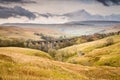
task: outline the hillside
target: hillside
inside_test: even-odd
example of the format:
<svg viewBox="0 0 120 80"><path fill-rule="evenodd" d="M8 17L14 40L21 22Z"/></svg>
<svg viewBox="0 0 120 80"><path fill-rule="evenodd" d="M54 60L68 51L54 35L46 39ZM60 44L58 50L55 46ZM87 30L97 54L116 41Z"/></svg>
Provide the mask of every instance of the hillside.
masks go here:
<svg viewBox="0 0 120 80"><path fill-rule="evenodd" d="M81 44L75 45L61 49L60 49L58 54L55 56L60 56L62 55L63 62L64 61L72 63L85 65L89 66L98 65L113 66L120 67L120 48L119 50L120 42L120 35L114 35L116 36L111 36L103 39L91 42L89 42ZM112 43L109 45L108 46L109 41L107 40L112 40Z"/></svg>
<svg viewBox="0 0 120 80"><path fill-rule="evenodd" d="M26 48L12 47L0 47L0 54L6 54L11 56L12 55L15 57L14 55L16 55L17 58L17 54L27 55L31 56L35 56L45 58L52 59L49 55L49 54L39 50L37 50Z"/></svg>
<svg viewBox="0 0 120 80"><path fill-rule="evenodd" d="M118 80L120 79L119 74L120 76L119 70L120 72L120 68L108 67L90 67L78 65L66 63L55 61L51 60L49 56L45 53L37 50L21 48L11 47L4 47L0 48L0 80ZM104 73L100 73L103 71L104 71ZM37 57L36 55L37 53Z"/></svg>
<svg viewBox="0 0 120 80"><path fill-rule="evenodd" d="M33 32L24 30L23 28L11 26L5 26L7 27L3 26L0 26L0 37L14 38L19 38L28 39L32 39L36 38L34 39L39 38L33 34L35 33Z"/></svg>
<svg viewBox="0 0 120 80"><path fill-rule="evenodd" d="M61 32L54 30L46 28L40 28L34 27L36 28L27 27L23 27L9 26L0 26L0 39L2 36L2 38L6 37L7 38L15 38L28 40L29 39L36 40L40 40L41 39L40 36L35 35L34 33L42 33L48 35L56 35L54 34L59 35L61 34Z"/></svg>

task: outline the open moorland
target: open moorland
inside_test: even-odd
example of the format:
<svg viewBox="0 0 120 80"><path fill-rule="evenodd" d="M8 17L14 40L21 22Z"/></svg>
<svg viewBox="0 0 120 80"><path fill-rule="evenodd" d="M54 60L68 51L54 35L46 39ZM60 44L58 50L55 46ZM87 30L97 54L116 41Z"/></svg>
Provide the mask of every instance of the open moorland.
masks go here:
<svg viewBox="0 0 120 80"><path fill-rule="evenodd" d="M86 37L84 35L84 38L80 37L81 38L76 38L71 42L76 42L72 44L65 44L68 45L61 48L55 49L51 49L45 52L36 48L35 50L34 46L30 47L24 46L25 45L24 40L33 39L34 40L41 40L41 37L34 34L36 32L40 30L29 29L16 27L0 27L0 80L120 80L120 34L116 33L110 33L103 36L102 34L97 34L97 36L90 35Z"/></svg>

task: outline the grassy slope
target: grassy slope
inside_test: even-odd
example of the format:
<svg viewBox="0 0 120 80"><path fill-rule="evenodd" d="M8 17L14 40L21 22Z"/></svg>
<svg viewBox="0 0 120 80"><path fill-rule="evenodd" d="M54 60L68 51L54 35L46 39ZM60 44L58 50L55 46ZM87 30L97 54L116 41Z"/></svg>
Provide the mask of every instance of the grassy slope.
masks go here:
<svg viewBox="0 0 120 80"><path fill-rule="evenodd" d="M34 36L34 32L29 30L25 30L24 28L11 26L0 26L0 38L5 38L3 37L10 38L15 38L22 39L20 38L25 39L39 39L39 37L35 35Z"/></svg>
<svg viewBox="0 0 120 80"><path fill-rule="evenodd" d="M66 55L64 56L70 56L66 58L68 59L63 59L66 60L68 62L80 64L85 65L100 65L115 66L120 66L120 48L119 50L120 46L120 35L117 35L109 37L103 39L91 42L81 44L77 45L76 45L62 49L58 50L60 51L59 55L62 54ZM108 46L104 46L106 42L106 41L108 38L112 38L114 40L114 44ZM76 54L80 51L81 51L86 55L82 56L78 56L78 54Z"/></svg>
<svg viewBox="0 0 120 80"><path fill-rule="evenodd" d="M39 50L30 49L26 48L12 47L0 47L0 53L2 54L13 55L13 57L16 53L16 55L19 54L24 54L32 56L38 56L39 57L52 59L49 55L49 54Z"/></svg>
<svg viewBox="0 0 120 80"><path fill-rule="evenodd" d="M59 62L51 60L49 56L45 53L37 50L28 49L20 48L10 47L6 48L0 48L0 80L34 80L120 80L120 76L119 78L120 72L119 74L120 68L106 67L89 67L72 64ZM35 55L36 53L41 55L37 56ZM100 73L103 71L104 71L104 73ZM44 54L44 58L43 56Z"/></svg>
<svg viewBox="0 0 120 80"><path fill-rule="evenodd" d="M8 26L0 26L0 38L5 38L3 37L10 38L15 38L22 39L20 38L27 40L27 39L40 40L40 37L33 34L36 33L41 33L52 36L57 36L62 35L62 33L58 31L47 28L43 28L35 27L34 28L28 27L22 27Z"/></svg>

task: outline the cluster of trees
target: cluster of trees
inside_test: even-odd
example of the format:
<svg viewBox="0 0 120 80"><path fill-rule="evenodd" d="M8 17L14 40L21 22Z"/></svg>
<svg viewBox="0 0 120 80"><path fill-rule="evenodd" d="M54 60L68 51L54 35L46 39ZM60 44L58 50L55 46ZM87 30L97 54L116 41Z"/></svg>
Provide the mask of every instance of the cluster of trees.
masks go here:
<svg viewBox="0 0 120 80"><path fill-rule="evenodd" d="M75 45L76 44L78 44L88 42L93 41L104 38L110 36L115 35L119 35L120 33L120 31L116 32L114 32L103 34L96 33L92 35L85 35L78 37L76 37Z"/></svg>
<svg viewBox="0 0 120 80"><path fill-rule="evenodd" d="M26 41L22 39L12 38L0 38L0 47L7 47L11 46L16 47L26 47L25 42Z"/></svg>
<svg viewBox="0 0 120 80"><path fill-rule="evenodd" d="M71 56L74 56L70 54L71 55L67 54L64 53L66 52L61 52L55 49L49 49L48 52L51 57L55 60L60 61L64 61L64 59L66 59Z"/></svg>
<svg viewBox="0 0 120 80"><path fill-rule="evenodd" d="M56 39L55 38L44 34L42 33L34 33L34 35L40 36L41 39L49 41L52 40Z"/></svg>

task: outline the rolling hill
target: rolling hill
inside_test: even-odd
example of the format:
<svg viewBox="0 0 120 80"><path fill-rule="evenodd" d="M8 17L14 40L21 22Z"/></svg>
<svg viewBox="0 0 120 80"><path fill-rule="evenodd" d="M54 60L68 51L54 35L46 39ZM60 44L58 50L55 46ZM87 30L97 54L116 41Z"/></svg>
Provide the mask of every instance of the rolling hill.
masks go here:
<svg viewBox="0 0 120 80"><path fill-rule="evenodd" d="M34 32L32 31L26 30L22 28L13 26L0 26L0 37L14 38L18 38L27 39L38 39L39 37L34 35Z"/></svg>
<svg viewBox="0 0 120 80"><path fill-rule="evenodd" d="M119 15L114 14L105 16L96 14L97 15L94 15L83 9L81 10L80 10L68 13L62 15L66 17L67 17L72 21L84 21L93 20L98 21L96 20L107 21L119 21L120 19Z"/></svg>
<svg viewBox="0 0 120 80"><path fill-rule="evenodd" d="M120 48L119 50L120 44L120 35L114 35L116 36L111 36L103 39L91 42L89 42L81 44L75 45L61 49L60 49L58 54L55 56L59 55L57 56L61 56L62 60L68 62L76 64L79 64L87 66L99 66L97 65L103 66L107 66L120 67ZM112 40L112 44L108 45L107 46L108 42L107 40Z"/></svg>
<svg viewBox="0 0 120 80"><path fill-rule="evenodd" d="M66 63L55 61L52 60L49 55L43 52L36 50L24 48L12 47L1 47L0 50L0 80L119 80L120 78L119 76L120 74L119 72L120 68L110 67L90 67L78 65L67 63ZM104 71L104 73L100 73L103 71ZM36 55L37 53L37 57Z"/></svg>
<svg viewBox="0 0 120 80"><path fill-rule="evenodd" d="M52 35L51 36L56 34L57 35L61 34L61 32L55 30L42 27L43 28L35 27L36 28L28 27L23 27L9 26L0 26L0 37L2 38L6 38L4 37L9 38L15 38L29 40L27 39L37 40L41 40L40 36L34 35L34 33L39 33L40 35L40 33L48 35Z"/></svg>

